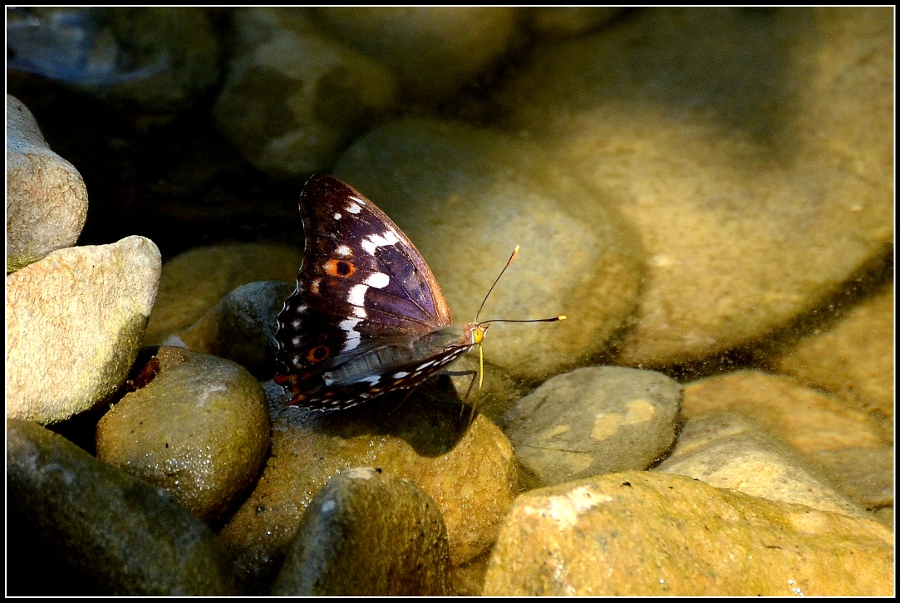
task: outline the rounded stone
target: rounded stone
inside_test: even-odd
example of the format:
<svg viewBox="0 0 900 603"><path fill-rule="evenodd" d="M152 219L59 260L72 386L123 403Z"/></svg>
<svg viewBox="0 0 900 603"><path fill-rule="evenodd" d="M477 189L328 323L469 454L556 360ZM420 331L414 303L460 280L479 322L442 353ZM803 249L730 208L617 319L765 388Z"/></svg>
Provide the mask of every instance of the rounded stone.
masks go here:
<svg viewBox="0 0 900 603"><path fill-rule="evenodd" d="M555 151L555 161L568 165L636 225L649 258L638 309L621 342L619 362L646 368L695 360L755 341L819 305L870 262L892 248L894 235L893 22L890 8L842 9L819 8L788 11L698 10L665 9L640 12L599 33L568 42L535 46L531 63L521 69L496 98L508 113L507 129Z"/></svg>
<svg viewBox="0 0 900 603"><path fill-rule="evenodd" d="M284 246L248 243L199 247L182 253L163 264L159 285L159 292L144 338L144 345L154 345L162 343L170 336L190 326L237 287L256 281L269 280L279 280L294 284L302 259L302 250Z"/></svg>
<svg viewBox="0 0 900 603"><path fill-rule="evenodd" d="M880 287L864 300L846 310L843 315L769 358L769 363L780 372L792 375L810 386L825 390L852 401L857 405L883 418L886 433L892 433L894 428L894 316L895 312L894 287L892 282Z"/></svg>
<svg viewBox="0 0 900 603"><path fill-rule="evenodd" d="M196 322L177 336L191 350L224 358L237 362L258 378L271 378L276 367L276 357L277 345L275 340L276 318L294 287L282 281L257 281L237 288L228 294Z"/></svg>
<svg viewBox="0 0 900 603"><path fill-rule="evenodd" d="M358 467L334 475L312 500L272 589L272 595L291 596L438 596L449 594L449 549L446 528L435 502L423 491L407 481L370 467Z"/></svg>
<svg viewBox="0 0 900 603"><path fill-rule="evenodd" d="M550 379L520 401L499 421L516 451L517 460L534 486L553 485L584 477L629 469L644 469L662 456L675 440L675 426L682 396L681 385L661 373L618 367L585 367Z"/></svg>
<svg viewBox="0 0 900 603"><path fill-rule="evenodd" d="M518 9L507 7L379 7L353 8L321 7L315 10L319 23L343 42L355 47L392 69L398 76L402 93L412 98L438 99L455 91L497 62L509 48L518 30Z"/></svg>
<svg viewBox="0 0 900 603"><path fill-rule="evenodd" d="M688 419L680 432L677 446L665 460L653 469L660 472L687 476L720 488L729 488L766 499L805 505L821 510L865 517L864 509L846 497L815 471L801 455L783 444L752 421L736 413L724 412L703 414Z"/></svg>
<svg viewBox="0 0 900 603"><path fill-rule="evenodd" d="M48 574L66 573L59 567L16 567L17 541L27 531L29 544L40 543L43 559L56 559L85 581L92 594L121 595L235 595L233 576L216 535L204 524L175 502L167 493L98 460L62 437L29 421L9 419L7 423L7 490L11 515L18 518L9 541L10 559L20 585L24 573L32 582L25 594L44 594Z"/></svg>
<svg viewBox="0 0 900 603"><path fill-rule="evenodd" d="M365 55L320 34L300 21L284 19L253 10L235 13L234 25L246 53L234 59L214 109L216 126L244 157L260 170L276 177L304 176L331 166L343 148L393 104L396 93L395 77L383 66ZM259 45L250 46L251 35L240 30L254 27L263 19L266 38L255 40Z"/></svg>
<svg viewBox="0 0 900 603"><path fill-rule="evenodd" d="M7 206L7 272L13 272L45 256L52 251L75 245L87 216L88 200L85 184L76 168L49 148L31 112L17 99L7 94Z"/></svg>
<svg viewBox="0 0 900 603"><path fill-rule="evenodd" d="M166 491L200 519L211 521L218 519L256 478L268 448L270 437L268 411L262 387L245 369L230 361L177 348L162 347L149 359L147 372L156 374L148 384L126 395L107 412L97 425L96 437L98 458Z"/></svg>
<svg viewBox="0 0 900 603"><path fill-rule="evenodd" d="M90 409L112 395L124 381L136 357L156 295L160 274L160 254L154 243L145 237L132 236L113 244L61 249L7 277L6 328L7 416L28 419L43 423L59 422Z"/></svg>

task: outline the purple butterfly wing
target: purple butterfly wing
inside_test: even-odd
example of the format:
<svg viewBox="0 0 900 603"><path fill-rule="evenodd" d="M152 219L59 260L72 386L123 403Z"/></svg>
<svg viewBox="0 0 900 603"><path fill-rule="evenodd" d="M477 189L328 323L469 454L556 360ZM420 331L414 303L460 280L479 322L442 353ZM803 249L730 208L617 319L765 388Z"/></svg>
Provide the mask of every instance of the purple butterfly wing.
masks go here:
<svg viewBox="0 0 900 603"><path fill-rule="evenodd" d="M320 174L312 177L305 185L300 198L300 210L306 240L303 262L298 274L297 287L278 316L278 358L283 370L275 379L292 393L295 401L302 400L305 392L324 387L322 373L358 354L362 354L383 341L424 334L451 324L449 308L436 280L414 245L384 213L355 189L330 176Z"/></svg>

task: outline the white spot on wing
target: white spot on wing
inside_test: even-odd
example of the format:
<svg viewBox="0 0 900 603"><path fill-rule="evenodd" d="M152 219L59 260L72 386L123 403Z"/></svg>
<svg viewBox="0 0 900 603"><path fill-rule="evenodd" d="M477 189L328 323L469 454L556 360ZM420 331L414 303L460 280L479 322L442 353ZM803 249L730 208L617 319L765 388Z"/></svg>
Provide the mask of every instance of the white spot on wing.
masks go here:
<svg viewBox="0 0 900 603"><path fill-rule="evenodd" d="M351 287L347 297L347 302L354 306L363 307L364 303L365 294L369 287L365 284L358 284Z"/></svg>
<svg viewBox="0 0 900 603"><path fill-rule="evenodd" d="M362 205L366 205L366 200L363 198L356 196L352 196L351 194L350 199L359 203Z"/></svg>
<svg viewBox="0 0 900 603"><path fill-rule="evenodd" d="M333 216L335 220L339 220L342 218L342 214L338 213L335 213Z"/></svg>
<svg viewBox="0 0 900 603"><path fill-rule="evenodd" d="M382 235L374 234L364 238L361 244L362 246L369 254L374 256L375 252L378 247L394 245L400 241L393 229L388 228Z"/></svg>
<svg viewBox="0 0 900 603"><path fill-rule="evenodd" d="M366 284L377 289L381 289L387 286L390 281L390 277L386 274L377 272L370 275L365 281Z"/></svg>
<svg viewBox="0 0 900 603"><path fill-rule="evenodd" d="M361 210L360 206L354 203L348 203L348 204L345 208L346 211L351 214L359 214Z"/></svg>
<svg viewBox="0 0 900 603"><path fill-rule="evenodd" d="M401 379L409 375L411 373L401 371L392 375L393 378L397 379Z"/></svg>
<svg viewBox="0 0 900 603"><path fill-rule="evenodd" d="M360 318L367 318L367 313L364 307L356 306L354 306L352 311L354 316Z"/></svg>
<svg viewBox="0 0 900 603"><path fill-rule="evenodd" d="M361 336L359 332L355 331L355 327L363 320L360 318L348 318L339 323L339 327L347 334L347 340L344 344L342 351L347 351L355 349L359 344Z"/></svg>
<svg viewBox="0 0 900 603"><path fill-rule="evenodd" d="M334 253L339 257L350 257L353 255L350 247L346 245L342 244L336 248Z"/></svg>

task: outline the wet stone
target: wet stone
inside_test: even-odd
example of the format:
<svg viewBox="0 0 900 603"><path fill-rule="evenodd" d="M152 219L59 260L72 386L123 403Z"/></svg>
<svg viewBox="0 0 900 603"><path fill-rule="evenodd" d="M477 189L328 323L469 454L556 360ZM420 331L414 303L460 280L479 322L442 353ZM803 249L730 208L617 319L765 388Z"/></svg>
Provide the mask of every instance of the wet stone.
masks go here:
<svg viewBox="0 0 900 603"><path fill-rule="evenodd" d="M268 411L262 388L246 370L231 361L181 349L162 347L149 359L155 375L148 384L126 395L107 412L97 425L96 437L98 458L165 490L200 519L214 521L227 511L236 498L256 479L268 448L270 436Z"/></svg>

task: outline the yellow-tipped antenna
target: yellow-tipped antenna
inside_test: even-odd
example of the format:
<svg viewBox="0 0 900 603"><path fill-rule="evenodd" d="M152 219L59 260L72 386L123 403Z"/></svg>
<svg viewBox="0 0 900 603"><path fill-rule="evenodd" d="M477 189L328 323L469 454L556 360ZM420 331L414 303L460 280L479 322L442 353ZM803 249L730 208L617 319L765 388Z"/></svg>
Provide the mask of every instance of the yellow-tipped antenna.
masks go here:
<svg viewBox="0 0 900 603"><path fill-rule="evenodd" d="M565 315L561 315L556 317L539 319L521 319L517 320L509 319L493 319L488 321L478 322L478 318L488 298L503 275L520 251L520 245L516 245L506 264L489 289L482 302L476 315L474 322L480 325L486 325L495 322L518 322L522 323L529 322L554 322L567 319Z"/></svg>

